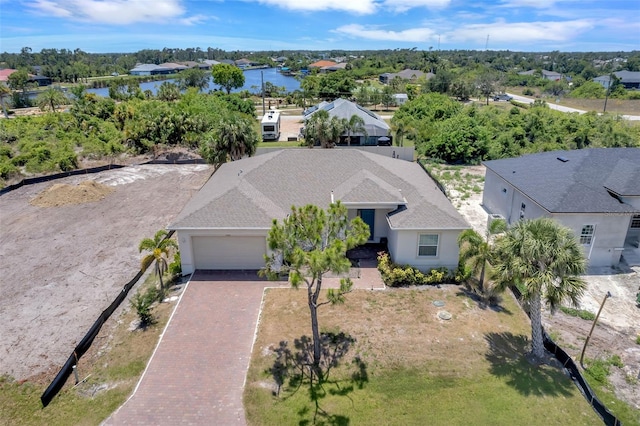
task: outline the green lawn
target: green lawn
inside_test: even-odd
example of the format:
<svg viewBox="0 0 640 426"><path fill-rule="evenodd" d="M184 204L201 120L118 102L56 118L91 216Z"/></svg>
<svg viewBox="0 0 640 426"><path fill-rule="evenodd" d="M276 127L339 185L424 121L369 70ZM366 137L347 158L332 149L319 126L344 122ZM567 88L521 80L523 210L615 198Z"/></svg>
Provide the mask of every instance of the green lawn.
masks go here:
<svg viewBox="0 0 640 426"><path fill-rule="evenodd" d="M533 365L523 356L528 347L528 320L511 297L505 297L500 310L482 309L456 286L439 289L399 289L376 292L360 290L350 293L344 306L322 307L320 322L322 329L333 332L344 331L355 339L339 368L332 372L333 383L326 385L320 395L318 424L359 425L468 425L475 424L510 425L599 425L601 421L571 381L556 367ZM310 334L305 292L280 289L268 291L245 388L245 408L249 425L280 425L311 424L315 410L307 385L295 390L285 383L278 397L274 395L274 380L269 372L274 360L273 350L282 341L293 342L295 338ZM453 316L450 321L439 320L435 314L445 308ZM435 307L432 302L437 299L447 303L444 308Z"/></svg>

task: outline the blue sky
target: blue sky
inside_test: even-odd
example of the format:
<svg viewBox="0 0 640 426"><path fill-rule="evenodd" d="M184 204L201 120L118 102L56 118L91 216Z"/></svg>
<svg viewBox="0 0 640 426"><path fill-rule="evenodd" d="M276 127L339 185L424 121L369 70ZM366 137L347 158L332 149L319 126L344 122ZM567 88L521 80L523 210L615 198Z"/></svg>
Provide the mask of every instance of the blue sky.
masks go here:
<svg viewBox="0 0 640 426"><path fill-rule="evenodd" d="M497 0L491 1L443 0L103 0L0 0L0 52L19 52L23 46L38 52L43 48L78 49L88 52L133 52L144 49L213 47L228 50L326 50L335 49L354 50L407 48L448 50L453 49L535 51L623 51L640 50L640 0Z"/></svg>

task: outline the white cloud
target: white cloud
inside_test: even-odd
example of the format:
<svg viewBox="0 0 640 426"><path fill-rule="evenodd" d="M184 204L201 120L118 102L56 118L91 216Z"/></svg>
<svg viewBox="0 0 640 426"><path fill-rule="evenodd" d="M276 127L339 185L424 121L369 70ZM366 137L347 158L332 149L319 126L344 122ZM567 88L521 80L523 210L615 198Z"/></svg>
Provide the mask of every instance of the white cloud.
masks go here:
<svg viewBox="0 0 640 426"><path fill-rule="evenodd" d="M180 18L186 12L180 0L124 0L37 0L28 5L35 13L50 16L62 17L82 21L120 25L125 25L140 22L159 22L166 23L167 20ZM182 18L192 23L197 22L199 18Z"/></svg>
<svg viewBox="0 0 640 426"><path fill-rule="evenodd" d="M392 31L375 28L367 28L361 25L352 24L348 25L342 26L334 30L334 32L371 40L397 41L406 42L423 42L432 39L433 37L437 37L437 33L428 28L416 28L399 31Z"/></svg>
<svg viewBox="0 0 640 426"><path fill-rule="evenodd" d="M425 7L428 8L444 8L450 4L451 0L384 0L383 4L384 6L397 12L404 12L413 8Z"/></svg>
<svg viewBox="0 0 640 426"><path fill-rule="evenodd" d="M558 42L569 41L579 34L589 30L595 26L593 21L584 19L582 20L543 22L530 22L508 23L502 21L486 24L472 24L460 27L447 33L447 41L464 42L476 42L489 36L491 41L495 43L530 43L551 41Z"/></svg>
<svg viewBox="0 0 640 426"><path fill-rule="evenodd" d="M209 19L207 16L199 14L200 15L196 15L189 17L180 19L179 21L182 25L191 26L199 24Z"/></svg>
<svg viewBox="0 0 640 426"><path fill-rule="evenodd" d="M440 36L443 43L473 44L484 43L489 35L490 44L512 45L523 43L529 45L538 42L570 42L578 35L595 27L595 23L590 20L572 20L574 21L532 22L508 23L501 21L484 24L468 24L445 30L434 25L412 28L399 31L388 30L380 27L367 27L356 24L347 25L336 28L333 32L358 38L369 40L400 42L423 42L437 40Z"/></svg>
<svg viewBox="0 0 640 426"><path fill-rule="evenodd" d="M262 4L280 7L286 9L298 11L328 11L326 10L342 11L359 14L373 14L377 9L377 5L375 0L256 0Z"/></svg>

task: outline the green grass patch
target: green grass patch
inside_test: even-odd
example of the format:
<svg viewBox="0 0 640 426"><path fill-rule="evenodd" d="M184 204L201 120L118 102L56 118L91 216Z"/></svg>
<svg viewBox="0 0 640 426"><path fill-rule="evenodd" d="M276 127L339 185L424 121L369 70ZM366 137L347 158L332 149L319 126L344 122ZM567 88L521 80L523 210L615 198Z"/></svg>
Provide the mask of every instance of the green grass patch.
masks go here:
<svg viewBox="0 0 640 426"><path fill-rule="evenodd" d="M396 289L380 292L357 290L348 295L343 306L325 306L320 314L321 329L344 331L356 340L318 397L320 412L316 424L448 425L452 424L545 425L551 424L598 425L601 421L571 381L556 367L532 365L524 356L529 348L527 319L511 297L505 297L500 310L483 310L454 286L445 286L441 289ZM244 400L248 425L283 425L312 424L315 411L307 385L284 384L277 396L270 371L274 360L273 350L283 341L290 342L304 334L309 335L304 291L279 289L268 291L248 374ZM452 321L442 321L437 318L438 307L432 303L436 300L445 301L445 309L452 314Z"/></svg>

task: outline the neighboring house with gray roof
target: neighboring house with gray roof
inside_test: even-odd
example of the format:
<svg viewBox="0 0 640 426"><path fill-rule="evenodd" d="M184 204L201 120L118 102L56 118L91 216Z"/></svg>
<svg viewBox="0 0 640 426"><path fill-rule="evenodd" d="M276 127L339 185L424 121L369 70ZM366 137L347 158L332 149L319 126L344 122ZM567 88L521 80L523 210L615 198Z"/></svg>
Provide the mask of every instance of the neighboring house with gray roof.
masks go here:
<svg viewBox="0 0 640 426"><path fill-rule="evenodd" d="M166 74L170 74L175 71L171 68L163 67L158 65L152 64L138 64L135 68L131 69L129 73L131 75L151 75Z"/></svg>
<svg viewBox="0 0 640 426"><path fill-rule="evenodd" d="M324 110L328 112L329 116L334 116L343 119L350 120L353 115L356 115L363 119L366 134L361 132L355 132L351 134L350 142L346 133L341 136L338 145L378 145L378 139L382 137L387 137L391 142L390 127L380 116L361 106L345 99L340 98L330 102L324 101L308 109L303 112L303 119L305 122L314 114L320 110Z"/></svg>
<svg viewBox="0 0 640 426"><path fill-rule="evenodd" d="M623 249L631 257L637 256L638 241L640 237L640 148L595 148L569 151L556 151L527 155L516 158L488 161L484 163L486 170L483 204L489 213L503 216L509 224L525 218L550 217L572 229L582 244L590 266L610 266L619 264Z"/></svg>
<svg viewBox="0 0 640 426"><path fill-rule="evenodd" d="M347 207L351 218L359 216L370 226L372 242L387 241L390 254L395 262L412 265L425 271L437 267L457 268L458 252L457 238L460 232L469 226L431 179L417 163L387 157L355 149L346 150L328 149L285 149L224 164L189 202L168 229L177 230L183 273L188 274L198 269L261 269L264 265L264 255L268 252L266 238L274 219L282 220L290 213L291 207L312 204L325 208L339 200Z"/></svg>

